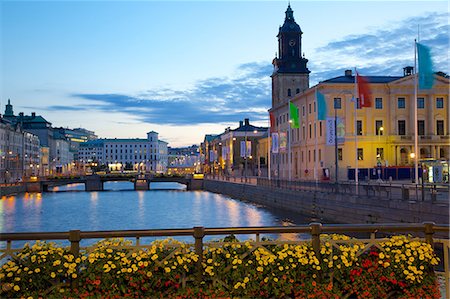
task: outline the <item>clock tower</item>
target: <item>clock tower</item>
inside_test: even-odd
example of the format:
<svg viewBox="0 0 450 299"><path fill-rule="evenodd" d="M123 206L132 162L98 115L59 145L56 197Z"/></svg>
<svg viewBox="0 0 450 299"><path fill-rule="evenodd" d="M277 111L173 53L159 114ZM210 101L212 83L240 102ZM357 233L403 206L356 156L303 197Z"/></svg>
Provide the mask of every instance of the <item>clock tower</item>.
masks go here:
<svg viewBox="0 0 450 299"><path fill-rule="evenodd" d="M290 98L303 91L309 88L309 71L307 67L308 60L302 56L302 32L300 26L295 22L292 9L289 4L287 9L284 24L279 28L278 39L278 56L273 61L274 70L272 76L272 106L273 108L286 103Z"/></svg>

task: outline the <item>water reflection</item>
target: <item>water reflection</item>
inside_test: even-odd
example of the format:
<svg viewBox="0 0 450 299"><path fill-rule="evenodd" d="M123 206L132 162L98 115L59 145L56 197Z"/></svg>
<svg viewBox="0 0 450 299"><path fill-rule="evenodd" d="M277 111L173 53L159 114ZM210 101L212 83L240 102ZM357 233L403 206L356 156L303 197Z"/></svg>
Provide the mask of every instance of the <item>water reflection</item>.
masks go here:
<svg viewBox="0 0 450 299"><path fill-rule="evenodd" d="M223 195L200 191L161 190L139 191L122 191L129 186L127 182L110 183L110 190L123 190L121 191L89 192L63 192L27 193L15 196L3 197L0 202L0 232L66 231L75 229L84 230L122 230L176 228L191 228L195 226L214 227L277 226L309 223L311 219L295 215L287 215L286 212L270 209L244 202L239 201ZM74 190L78 191L85 186L76 185L70 186L61 186L59 190L66 191ZM290 240L296 236L286 236ZM188 236L186 241L193 241ZM287 223L286 218L293 219ZM153 187L162 187L157 185Z"/></svg>

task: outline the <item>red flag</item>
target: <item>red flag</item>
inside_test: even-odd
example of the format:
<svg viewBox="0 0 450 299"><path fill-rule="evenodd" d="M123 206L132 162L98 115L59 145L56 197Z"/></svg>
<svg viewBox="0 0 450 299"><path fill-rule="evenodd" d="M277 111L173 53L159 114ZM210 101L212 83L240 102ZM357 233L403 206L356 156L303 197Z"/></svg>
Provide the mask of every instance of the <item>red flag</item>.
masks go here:
<svg viewBox="0 0 450 299"><path fill-rule="evenodd" d="M371 92L370 90L368 81L366 77L362 76L361 77L357 71L356 72L356 77L358 90L359 106L360 107L371 107Z"/></svg>
<svg viewBox="0 0 450 299"><path fill-rule="evenodd" d="M272 112L269 112L270 120L270 132L274 132L275 128L275 118Z"/></svg>

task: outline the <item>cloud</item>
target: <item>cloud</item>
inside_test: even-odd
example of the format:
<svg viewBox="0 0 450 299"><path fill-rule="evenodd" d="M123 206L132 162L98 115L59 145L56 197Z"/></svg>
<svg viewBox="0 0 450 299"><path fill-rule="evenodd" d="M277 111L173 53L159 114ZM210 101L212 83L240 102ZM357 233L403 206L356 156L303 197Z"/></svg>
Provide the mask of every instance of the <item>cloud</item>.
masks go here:
<svg viewBox="0 0 450 299"><path fill-rule="evenodd" d="M267 119L267 110L270 106L271 101L270 80L271 65L263 63L248 63L239 66L233 78L210 78L197 82L195 86L189 90L176 90L168 89L150 90L141 92L136 95L112 94L71 94L75 97L90 101L89 108L107 112L123 112L131 114L143 122L156 124L177 125L203 124L210 123L235 123L245 118L250 118L254 121ZM61 108L53 106L49 109Z"/></svg>
<svg viewBox="0 0 450 299"><path fill-rule="evenodd" d="M136 120L146 123L179 126L197 124L209 124L213 123L230 124L236 123L244 118L249 118L253 121L267 121L267 110L271 105L271 81L272 66L270 61L244 63L238 66L234 74L230 77L209 78L199 81L188 90L167 89L163 88L138 92L134 94L105 93L101 94L75 93L71 96L89 101L87 105L74 107L54 106L48 108L52 110L92 110L127 113ZM389 24L382 29L375 29L366 34L350 35L331 42L324 46L316 49L309 59L310 81L312 86L324 80L343 75L345 69L356 67L365 75L401 76L403 67L414 64L414 40L417 36L417 24L420 24L421 42L431 47L436 69L449 73L448 53L449 37L448 13L431 13L423 16L410 18L393 24Z"/></svg>
<svg viewBox="0 0 450 299"><path fill-rule="evenodd" d="M327 79L326 75L330 75L330 69L340 70L347 68L359 67L366 75L386 75L397 76L402 75L403 66L414 65L414 39L417 38L418 24L420 24L420 42L431 48L436 71L449 72L449 59L448 55L450 26L448 23L449 13L430 13L424 16L414 17L391 24L387 24L384 29L375 30L367 34L349 35L340 40L333 41L324 46L317 49L315 57L311 58L311 68L315 70L314 79L319 80ZM321 61L327 63L314 63L314 61ZM341 71L334 76L343 75Z"/></svg>

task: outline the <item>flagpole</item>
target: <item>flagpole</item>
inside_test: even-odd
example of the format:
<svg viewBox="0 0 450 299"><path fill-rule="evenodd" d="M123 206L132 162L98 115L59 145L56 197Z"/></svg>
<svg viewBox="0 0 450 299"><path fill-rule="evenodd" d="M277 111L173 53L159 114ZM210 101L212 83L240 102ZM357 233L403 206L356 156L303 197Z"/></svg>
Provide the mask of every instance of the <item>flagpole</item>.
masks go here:
<svg viewBox="0 0 450 299"><path fill-rule="evenodd" d="M354 128L355 148L355 184L358 185L359 178L358 177L358 155L357 136L357 113L358 95L359 97L358 92L357 87L358 89L357 75L356 66L355 69L355 79L354 90L356 97L355 95L354 110Z"/></svg>
<svg viewBox="0 0 450 299"><path fill-rule="evenodd" d="M272 129L271 122L270 111L269 114L269 122L268 139L268 157L267 161L268 165L268 178L270 181L271 177L271 135Z"/></svg>
<svg viewBox="0 0 450 299"><path fill-rule="evenodd" d="M416 75L415 73L414 84L414 149L415 155L414 159L415 167L415 184L418 184L418 161L419 157L418 148L418 116L417 103L418 85L417 83L419 74L417 70L416 57L417 59L417 40L414 40L414 68Z"/></svg>
<svg viewBox="0 0 450 299"><path fill-rule="evenodd" d="M291 172L291 122L290 105L290 101L291 103L290 99L288 102L288 116L289 124L287 137L288 139L288 172L289 170L288 177L289 180L290 182L292 177Z"/></svg>
<svg viewBox="0 0 450 299"><path fill-rule="evenodd" d="M318 93L317 86L316 84L315 90L315 94L316 100L315 104L316 112L316 119L314 127L315 131L315 153L314 157L315 161L314 168L314 175L316 183L318 182L318 164L317 166L318 160L318 143L317 138L318 140L317 131L317 125L319 113L318 96L317 91Z"/></svg>

